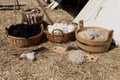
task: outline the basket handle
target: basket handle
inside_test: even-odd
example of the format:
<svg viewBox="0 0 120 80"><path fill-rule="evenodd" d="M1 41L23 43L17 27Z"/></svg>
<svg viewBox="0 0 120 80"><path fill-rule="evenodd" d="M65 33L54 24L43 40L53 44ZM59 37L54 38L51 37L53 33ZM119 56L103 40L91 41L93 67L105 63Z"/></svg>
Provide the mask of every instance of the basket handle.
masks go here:
<svg viewBox="0 0 120 80"><path fill-rule="evenodd" d="M8 35L8 28L6 26L5 30L7 37Z"/></svg>
<svg viewBox="0 0 120 80"><path fill-rule="evenodd" d="M58 29L54 29L52 32L53 35L55 35L55 31L60 31L60 32L63 37L64 34L62 30Z"/></svg>
<svg viewBox="0 0 120 80"><path fill-rule="evenodd" d="M42 22L40 26L42 32L43 31L44 33L44 27Z"/></svg>
<svg viewBox="0 0 120 80"><path fill-rule="evenodd" d="M81 19L78 23L78 29L81 31L83 29L84 25L83 19L82 21Z"/></svg>
<svg viewBox="0 0 120 80"><path fill-rule="evenodd" d="M108 39L106 40L110 40L111 37L113 33L113 30L110 30L108 34Z"/></svg>

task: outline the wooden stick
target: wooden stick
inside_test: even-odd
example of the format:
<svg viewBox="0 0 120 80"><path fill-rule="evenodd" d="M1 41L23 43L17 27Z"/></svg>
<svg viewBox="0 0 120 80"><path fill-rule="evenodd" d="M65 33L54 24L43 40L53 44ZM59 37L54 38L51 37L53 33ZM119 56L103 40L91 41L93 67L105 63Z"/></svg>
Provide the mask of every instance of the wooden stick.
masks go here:
<svg viewBox="0 0 120 80"><path fill-rule="evenodd" d="M18 6L18 10L20 10L20 8L19 1L17 0L13 0L14 3L13 8L14 12L16 13L15 9L16 11L16 4Z"/></svg>
<svg viewBox="0 0 120 80"><path fill-rule="evenodd" d="M14 4L13 9L15 13L15 9L16 5L15 7L16 3L16 0L14 0Z"/></svg>
<svg viewBox="0 0 120 80"><path fill-rule="evenodd" d="M32 20L33 24L35 23L34 16L32 16Z"/></svg>
<svg viewBox="0 0 120 80"><path fill-rule="evenodd" d="M43 12L47 18L51 25L52 23L53 25L53 22L50 18L47 13L44 9L40 1L38 0L36 0L39 5L41 8Z"/></svg>

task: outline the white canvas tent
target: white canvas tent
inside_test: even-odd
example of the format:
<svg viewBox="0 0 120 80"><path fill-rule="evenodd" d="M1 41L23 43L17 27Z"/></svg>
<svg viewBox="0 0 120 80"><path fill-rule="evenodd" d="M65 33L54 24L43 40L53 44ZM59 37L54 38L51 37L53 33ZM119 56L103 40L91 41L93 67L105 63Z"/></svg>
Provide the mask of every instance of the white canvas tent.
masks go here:
<svg viewBox="0 0 120 80"><path fill-rule="evenodd" d="M73 21L73 23L78 23L79 20L84 20L85 23L83 24L86 26L96 26L106 28L112 30L114 30L114 34L113 37L118 45L120 45L120 33L119 35L120 27L120 0L89 0L87 4L85 6Z"/></svg>

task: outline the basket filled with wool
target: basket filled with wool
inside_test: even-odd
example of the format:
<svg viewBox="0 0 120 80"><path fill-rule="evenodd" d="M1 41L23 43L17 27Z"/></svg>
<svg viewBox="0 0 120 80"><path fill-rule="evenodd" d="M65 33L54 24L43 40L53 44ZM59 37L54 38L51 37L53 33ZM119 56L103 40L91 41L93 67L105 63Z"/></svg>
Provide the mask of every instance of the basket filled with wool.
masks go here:
<svg viewBox="0 0 120 80"><path fill-rule="evenodd" d="M48 40L52 42L63 43L63 42L67 42L71 41L75 39L75 28L76 30L75 26L71 25L73 24L67 24L69 23L65 20L62 20L58 22L53 24L54 25L48 25L45 32Z"/></svg>
<svg viewBox="0 0 120 80"><path fill-rule="evenodd" d="M109 50L113 35L113 30L108 30L104 28L90 26L88 27L84 27L83 22L83 21L82 19L79 23L79 27L76 31L75 33L77 41L78 41L78 47L79 47L84 50L90 52L95 52L93 53L100 52L105 52Z"/></svg>
<svg viewBox="0 0 120 80"><path fill-rule="evenodd" d="M44 30L42 23L41 25L39 24L15 24L17 25L12 25L8 28L6 28L6 33L8 42L11 46L16 47L28 47L36 45L40 43Z"/></svg>

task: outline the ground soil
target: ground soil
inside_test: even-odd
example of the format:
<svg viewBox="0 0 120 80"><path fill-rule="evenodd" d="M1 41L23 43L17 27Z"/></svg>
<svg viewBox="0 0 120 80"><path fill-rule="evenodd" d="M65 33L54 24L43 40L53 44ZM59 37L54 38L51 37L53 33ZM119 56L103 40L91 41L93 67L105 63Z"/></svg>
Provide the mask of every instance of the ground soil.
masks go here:
<svg viewBox="0 0 120 80"><path fill-rule="evenodd" d="M74 41L66 43L60 43L62 44L57 43L53 43L48 41L42 43L36 46L25 48L21 48L11 47L9 43L7 41L6 36L5 27L8 27L13 24L21 23L21 16L18 10L14 14L14 11L12 10L8 10L4 11L0 11L0 80L120 80L120 76L119 78L120 72L120 48L115 48L109 51L104 53L92 54L93 55L97 57L99 59L95 62L85 62L84 64L80 65L76 64L72 64L72 63L68 61L68 55L64 55L58 54L50 50L44 53L39 53L36 55L36 60L34 61L23 59L22 60L16 55L14 54L19 54L26 50L32 50L37 48L41 46L46 46L44 47L50 48L54 46L61 46L65 47L70 46L77 46L77 41ZM53 22L56 22L60 20L61 19L66 19L70 21L72 21L74 17L73 18L73 13L75 12L71 12L71 13L62 9L57 9L57 10L50 11L52 10L46 10L49 14L49 15ZM20 4L24 4L27 6L20 6L23 8L28 7L32 7L36 6L38 7L37 3L33 0L34 5L31 5L29 1L31 0L19 0L20 2ZM1 0L0 3L0 5L9 5L13 4L12 0ZM49 22L44 15L44 21L48 22L49 25Z"/></svg>

